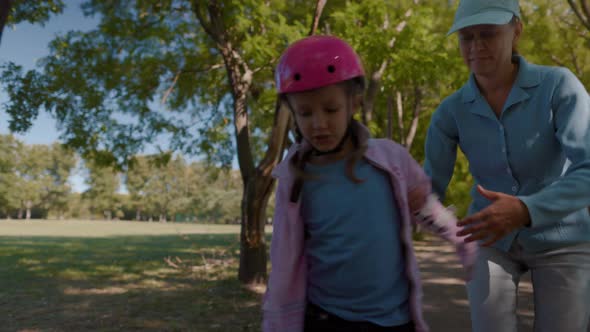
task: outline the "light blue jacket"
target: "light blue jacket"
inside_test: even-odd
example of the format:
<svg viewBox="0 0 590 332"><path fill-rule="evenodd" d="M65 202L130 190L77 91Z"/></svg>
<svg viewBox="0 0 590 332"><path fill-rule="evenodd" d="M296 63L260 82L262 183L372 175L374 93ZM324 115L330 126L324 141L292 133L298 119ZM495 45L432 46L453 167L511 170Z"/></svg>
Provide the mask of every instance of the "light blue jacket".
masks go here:
<svg viewBox="0 0 590 332"><path fill-rule="evenodd" d="M541 66L527 63L523 57L518 57L520 65L517 77L499 118L495 114L477 87L473 74L463 87L444 100L433 115L427 136L425 147L426 152L425 171L432 178L434 190L443 197L453 173L457 146L461 148L468 160L475 183L487 189L515 195L521 199L528 208L531 218L531 226L511 233L496 243L497 248L507 250L516 237L526 250L539 251L582 242L590 242L590 216L587 208L590 204L590 97L581 82L566 68ZM491 203L479 194L474 186L471 192L473 200L469 210L470 215L484 208Z"/></svg>

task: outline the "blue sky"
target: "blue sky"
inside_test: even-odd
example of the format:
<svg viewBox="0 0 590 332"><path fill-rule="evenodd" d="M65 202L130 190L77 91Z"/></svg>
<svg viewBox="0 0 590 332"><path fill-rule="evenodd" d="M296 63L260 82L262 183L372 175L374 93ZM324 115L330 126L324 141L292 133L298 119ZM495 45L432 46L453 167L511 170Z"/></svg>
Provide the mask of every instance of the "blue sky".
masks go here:
<svg viewBox="0 0 590 332"><path fill-rule="evenodd" d="M23 66L24 70L34 69L38 60L49 54L48 45L56 36L72 30L80 30L85 31L94 29L100 21L95 17L85 17L79 7L85 0L69 0L63 13L50 19L44 26L21 23L15 26L7 26L4 31L0 45L0 63L11 61L19 65ZM59 134L56 129L56 122L48 114L41 112L30 130L24 134L14 134L17 138L27 144L50 144L59 140ZM8 116L4 111L3 105L7 100L7 94L0 88L0 134L8 134ZM86 189L83 171L77 169L70 180L75 192L80 192ZM234 168L237 168L237 161L234 157ZM197 158L189 158L190 161Z"/></svg>
<svg viewBox="0 0 590 332"><path fill-rule="evenodd" d="M84 17L80 8L81 0L71 0L66 2L66 7L63 14L53 17L43 26L23 23L13 26L7 26L4 31L0 45L0 63L11 61L22 66L26 70L35 68L37 61L49 53L47 44L56 36L71 30L89 30L95 28L99 22L97 18ZM56 129L56 122L45 113L40 113L38 118L34 122L32 127L26 134L16 134L15 136L26 144L50 144L58 140L59 135ZM85 189L83 174L78 169L71 179L73 190L79 192ZM8 134L8 116L1 105L0 108L0 134ZM0 88L0 105L4 104L7 100L7 94Z"/></svg>
<svg viewBox="0 0 590 332"><path fill-rule="evenodd" d="M22 23L15 26L6 26L0 45L0 62L10 61L23 66L25 70L36 68L36 61L48 54L48 44L56 36L71 30L89 30L95 28L98 23L98 19L84 17L80 8L81 0L72 0L67 2L64 13L51 19L44 26ZM56 141L58 137L54 120L42 113L34 123L33 128L24 135L17 135L18 138L29 144L47 144ZM0 113L0 133L4 134L8 133L8 116L1 108ZM7 98L6 93L0 90L0 104L6 103Z"/></svg>

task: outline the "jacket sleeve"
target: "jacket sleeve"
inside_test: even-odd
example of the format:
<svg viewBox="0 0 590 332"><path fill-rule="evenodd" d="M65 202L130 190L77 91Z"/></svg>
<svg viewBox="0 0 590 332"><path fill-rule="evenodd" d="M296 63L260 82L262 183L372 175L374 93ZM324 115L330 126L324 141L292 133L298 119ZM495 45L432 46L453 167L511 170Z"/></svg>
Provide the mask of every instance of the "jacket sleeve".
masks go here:
<svg viewBox="0 0 590 332"><path fill-rule="evenodd" d="M528 208L531 219L531 227L542 227L560 220L572 213L590 205L590 144L590 97L581 82L568 69L561 68L557 71L562 75L552 98L552 105L550 105L554 111L555 134L562 147L564 153L571 163L568 169L560 179L536 193L528 196L518 196Z"/></svg>
<svg viewBox="0 0 590 332"><path fill-rule="evenodd" d="M263 299L263 319L262 328L264 332L302 332L304 325L304 317L306 301L306 263L303 251L303 226L299 216L293 216L291 212L299 213L292 205L296 203L289 203L288 187L284 182L279 180L276 196L275 214L273 220L273 232L270 252L271 270L266 292Z"/></svg>
<svg viewBox="0 0 590 332"><path fill-rule="evenodd" d="M475 260L477 253L477 245L475 242L465 243L464 238L456 235L462 228L457 226L458 221L453 211L444 207L439 200L436 194L431 193L431 186L428 180L428 177L420 166L408 153L407 169L406 174L408 186L408 197L419 195L423 197L413 199L422 202L420 206L410 208L414 222L422 226L427 230L446 240L454 245L460 260L466 270L470 270Z"/></svg>
<svg viewBox="0 0 590 332"><path fill-rule="evenodd" d="M447 187L452 177L456 160L458 140L458 132L453 119L449 112L445 102L443 102L433 114L427 134L425 145L425 156L424 169L427 175L431 177L434 191L440 198L443 202L446 195Z"/></svg>

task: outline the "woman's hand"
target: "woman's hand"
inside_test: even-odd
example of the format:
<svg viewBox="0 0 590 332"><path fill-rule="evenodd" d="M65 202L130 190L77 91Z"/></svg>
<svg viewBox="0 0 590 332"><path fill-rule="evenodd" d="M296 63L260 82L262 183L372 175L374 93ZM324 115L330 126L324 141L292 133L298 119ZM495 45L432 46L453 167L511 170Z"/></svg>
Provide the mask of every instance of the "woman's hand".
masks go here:
<svg viewBox="0 0 590 332"><path fill-rule="evenodd" d="M458 236L462 236L469 235L464 242L470 242L487 239L481 246L489 246L514 230L530 225L530 217L527 206L517 197L499 192L489 191L478 185L477 189L480 194L492 202L488 207L476 213L461 220L457 225L463 227L468 225L470 226L457 233Z"/></svg>

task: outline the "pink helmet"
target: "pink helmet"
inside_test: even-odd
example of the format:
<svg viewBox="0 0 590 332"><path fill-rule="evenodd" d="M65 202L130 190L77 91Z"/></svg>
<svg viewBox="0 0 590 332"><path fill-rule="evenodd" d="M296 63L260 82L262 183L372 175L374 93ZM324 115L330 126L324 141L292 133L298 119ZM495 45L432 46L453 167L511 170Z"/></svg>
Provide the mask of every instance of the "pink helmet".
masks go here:
<svg viewBox="0 0 590 332"><path fill-rule="evenodd" d="M330 36L310 36L297 41L288 47L281 56L275 74L276 85L279 94L305 91L330 85L364 75L363 67L359 57L350 45L338 38Z"/></svg>

